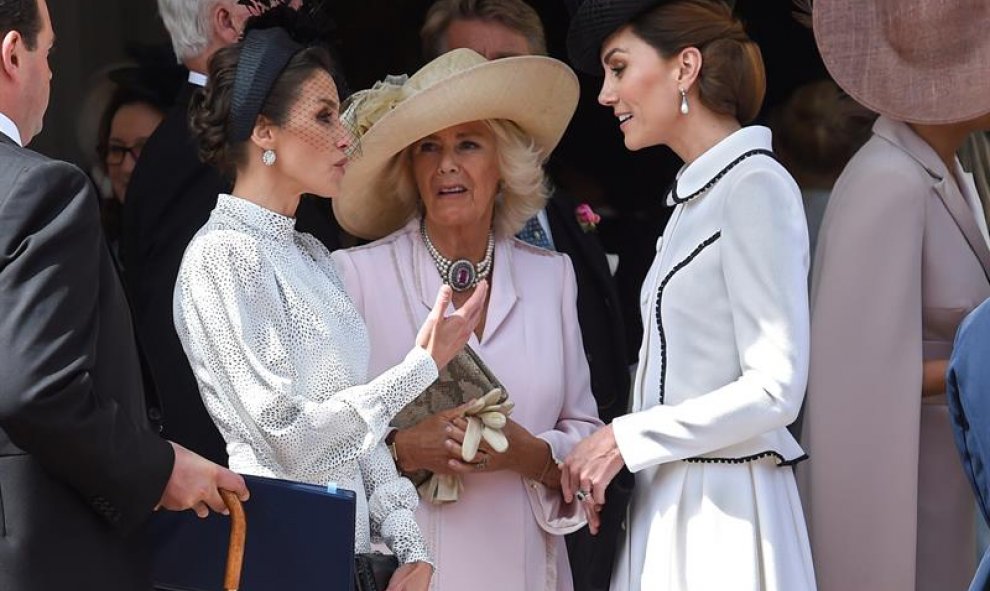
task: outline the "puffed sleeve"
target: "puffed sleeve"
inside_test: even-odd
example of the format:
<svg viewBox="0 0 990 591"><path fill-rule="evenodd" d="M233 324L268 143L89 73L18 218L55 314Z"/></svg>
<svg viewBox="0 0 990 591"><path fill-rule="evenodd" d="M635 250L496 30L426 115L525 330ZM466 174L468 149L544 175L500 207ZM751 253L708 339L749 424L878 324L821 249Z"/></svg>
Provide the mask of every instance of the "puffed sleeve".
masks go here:
<svg viewBox="0 0 990 591"><path fill-rule="evenodd" d="M676 405L659 405L614 419L613 427L618 447L629 470L635 472L652 465L703 455L793 423L801 406L806 384L809 353L809 320L807 286L808 260L808 235L799 192L781 170L760 167L746 172L734 184L724 202L721 244L722 270L732 316L741 377L723 387Z"/></svg>
<svg viewBox="0 0 990 591"><path fill-rule="evenodd" d="M412 483L406 478L399 475L392 458L385 445L381 442L370 453L359 460L359 465L368 496L368 503L371 526L372 542L383 541L403 564L419 561L433 564L414 514L419 501L418 494Z"/></svg>
<svg viewBox="0 0 990 591"><path fill-rule="evenodd" d="M603 425L598 416L596 403L591 390L590 375L577 316L577 287L572 264L565 255L559 259L561 271L560 329L562 333L563 355L564 364L561 368L560 382L564 395L560 413L554 428L535 435L548 443L551 449L552 461L562 462L578 442L593 433ZM580 529L587 521L580 503L565 504L560 490L552 490L535 481L525 479L525 484L535 516L543 529L552 534L563 535Z"/></svg>
<svg viewBox="0 0 990 591"><path fill-rule="evenodd" d="M346 465L372 449L380 441L391 418L437 378L437 368L431 357L421 348L414 348L402 362L366 384L333 391L334 384L325 382L326 392L301 392L296 374L307 369L285 362L291 349L301 345L290 337L299 324L282 300L274 270L257 242L236 232L215 232L195 238L185 254L175 291L174 315L177 331L199 382L206 407L225 434L236 428L229 417L235 415L248 425L246 435L255 453L268 453L288 474L321 473Z"/></svg>

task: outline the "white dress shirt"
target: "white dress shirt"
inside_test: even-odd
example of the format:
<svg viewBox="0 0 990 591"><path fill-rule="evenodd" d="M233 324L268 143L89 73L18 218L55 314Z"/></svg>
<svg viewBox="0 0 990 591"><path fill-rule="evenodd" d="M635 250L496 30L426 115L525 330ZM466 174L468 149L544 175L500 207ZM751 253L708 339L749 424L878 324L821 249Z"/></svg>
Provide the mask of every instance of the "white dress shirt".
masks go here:
<svg viewBox="0 0 990 591"><path fill-rule="evenodd" d="M205 87L208 80L207 76L202 73L190 70L188 74L187 81L191 84L202 87Z"/></svg>
<svg viewBox="0 0 990 591"><path fill-rule="evenodd" d="M2 133L14 141L18 146L23 147L23 144L20 133L16 125L7 115L0 113L0 133Z"/></svg>

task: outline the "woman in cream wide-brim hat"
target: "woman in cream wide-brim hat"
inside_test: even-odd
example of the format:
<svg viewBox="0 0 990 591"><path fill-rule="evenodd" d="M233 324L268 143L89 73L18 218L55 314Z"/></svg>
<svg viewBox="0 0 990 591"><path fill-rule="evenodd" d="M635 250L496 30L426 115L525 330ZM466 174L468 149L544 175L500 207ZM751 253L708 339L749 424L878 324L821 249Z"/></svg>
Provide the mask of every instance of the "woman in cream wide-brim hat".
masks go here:
<svg viewBox="0 0 990 591"><path fill-rule="evenodd" d="M455 290L453 304L458 307L484 278L491 287L481 322L468 344L504 386L515 407L502 431L509 445L503 454L484 443L477 455L464 459L461 449L466 423L453 412L441 411L386 438L401 471L408 474L422 470L462 477L460 494L422 486L416 517L437 563L434 591L569 590L573 588L563 536L586 523L583 506L563 503L557 464L580 439L600 427L578 326L574 272L566 256L524 244L513 235L545 205L546 186L541 165L562 135L576 107L579 84L567 65L543 56L521 56L488 61L470 49L457 49L432 61L407 80L392 78L353 98L344 117L357 132L359 147L345 176L334 210L343 228L359 236L379 240L367 246L333 253L346 289L365 319L371 338L371 372L393 366L401 348L429 312L427 296L445 282Z"/></svg>
<svg viewBox="0 0 990 591"><path fill-rule="evenodd" d="M990 258L984 214L971 176L963 171L954 155L970 132L990 128L990 5L984 0L815 0L814 33L828 72L851 97L881 114L873 129L873 136L852 159L835 185L820 230L812 294L812 351L803 440L811 458L802 485L821 590L828 591L859 589L965 589L974 572L974 503L954 446L944 391L944 374L957 326L965 315L990 295Z"/></svg>

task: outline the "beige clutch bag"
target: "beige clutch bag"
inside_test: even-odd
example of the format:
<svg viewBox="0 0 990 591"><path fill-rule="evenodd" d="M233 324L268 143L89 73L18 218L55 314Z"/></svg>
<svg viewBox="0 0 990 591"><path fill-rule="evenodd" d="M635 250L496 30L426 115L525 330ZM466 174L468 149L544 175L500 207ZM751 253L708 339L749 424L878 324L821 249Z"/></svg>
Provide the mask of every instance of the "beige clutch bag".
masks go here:
<svg viewBox="0 0 990 591"><path fill-rule="evenodd" d="M470 347L466 346L439 374L439 378L420 395L403 409L392 421L392 426L401 429L411 427L431 415L486 396L493 404L480 405L468 413L477 424L469 426L469 430L476 426L485 431L485 439L492 443L489 437L505 439L501 432L506 417L511 411L512 403L508 402L504 387ZM420 491L421 497L435 503L453 502L462 486L459 477L435 475L427 469L405 474ZM494 413L502 414L501 423Z"/></svg>

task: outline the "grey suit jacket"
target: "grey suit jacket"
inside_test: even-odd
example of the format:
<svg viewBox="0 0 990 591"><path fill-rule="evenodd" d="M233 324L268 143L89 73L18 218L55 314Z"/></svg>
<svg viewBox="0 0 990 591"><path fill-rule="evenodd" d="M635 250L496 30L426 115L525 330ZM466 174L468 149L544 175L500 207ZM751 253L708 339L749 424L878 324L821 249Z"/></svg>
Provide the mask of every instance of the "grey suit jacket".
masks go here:
<svg viewBox="0 0 990 591"><path fill-rule="evenodd" d="M0 134L0 486L0 590L102 589L148 589L148 571L136 533L160 498L174 462L172 448L152 430L146 418L143 388L128 308L100 228L97 199L88 178L75 167L21 148Z"/></svg>
<svg viewBox="0 0 990 591"><path fill-rule="evenodd" d="M949 359L956 328L966 314L990 295L990 251L965 194L972 191L971 182L957 183L953 178L965 179L959 164L950 172L934 151L906 124L879 117L871 140L852 158L833 189L820 232L812 287L811 358L803 440L811 461L800 476L807 477L803 492L820 591L847 591L855 589L964 589L973 575L973 502L955 452L944 396L921 400L923 361Z"/></svg>

